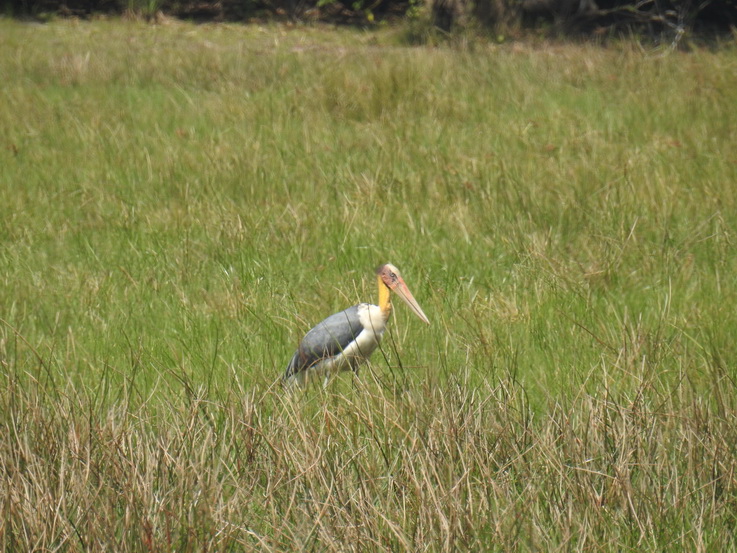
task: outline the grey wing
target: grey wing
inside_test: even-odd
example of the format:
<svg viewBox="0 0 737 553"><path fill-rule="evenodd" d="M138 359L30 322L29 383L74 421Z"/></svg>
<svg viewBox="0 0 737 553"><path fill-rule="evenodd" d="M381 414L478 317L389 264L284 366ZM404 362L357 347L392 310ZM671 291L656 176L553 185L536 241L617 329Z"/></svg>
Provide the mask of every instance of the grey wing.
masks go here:
<svg viewBox="0 0 737 553"><path fill-rule="evenodd" d="M358 304L338 313L332 315L321 322L309 331L302 340L287 368L285 378L292 376L311 367L322 360L336 355L343 351L364 329L360 321L358 313Z"/></svg>

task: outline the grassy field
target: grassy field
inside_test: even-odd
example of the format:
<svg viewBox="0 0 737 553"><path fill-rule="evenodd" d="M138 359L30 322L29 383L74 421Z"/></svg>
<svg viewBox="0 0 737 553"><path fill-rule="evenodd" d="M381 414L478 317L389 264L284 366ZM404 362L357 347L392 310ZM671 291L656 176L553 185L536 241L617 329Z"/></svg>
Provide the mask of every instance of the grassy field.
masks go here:
<svg viewBox="0 0 737 553"><path fill-rule="evenodd" d="M367 32L322 28L58 21L43 26L0 19L0 280L0 546L5 551L737 551L737 46L683 54L641 50L634 45L486 44L478 42L436 48L403 46L400 30ZM399 303L381 350L356 378L343 374L324 389L286 396L278 379L303 333L325 316L360 301L376 301L374 266L396 263L433 324L427 328Z"/></svg>

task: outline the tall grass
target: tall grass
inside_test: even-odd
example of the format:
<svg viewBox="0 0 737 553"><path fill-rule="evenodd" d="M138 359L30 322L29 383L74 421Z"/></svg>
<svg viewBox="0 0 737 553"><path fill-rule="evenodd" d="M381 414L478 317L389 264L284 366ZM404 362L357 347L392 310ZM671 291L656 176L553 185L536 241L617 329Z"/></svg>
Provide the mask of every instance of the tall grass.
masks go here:
<svg viewBox="0 0 737 553"><path fill-rule="evenodd" d="M0 20L4 47L0 56L0 183L4 205L0 217L0 425L0 542L5 550L121 551L360 550L736 551L736 290L737 64L734 48L661 56L623 44L609 48L547 44L425 49L403 47L395 30L370 33L313 28L165 25L110 21L34 26ZM324 390L286 397L277 382L302 333L321 318L358 301L374 300L372 268L388 260L399 266L433 324L424 329L399 304L382 350L355 380L344 374Z"/></svg>

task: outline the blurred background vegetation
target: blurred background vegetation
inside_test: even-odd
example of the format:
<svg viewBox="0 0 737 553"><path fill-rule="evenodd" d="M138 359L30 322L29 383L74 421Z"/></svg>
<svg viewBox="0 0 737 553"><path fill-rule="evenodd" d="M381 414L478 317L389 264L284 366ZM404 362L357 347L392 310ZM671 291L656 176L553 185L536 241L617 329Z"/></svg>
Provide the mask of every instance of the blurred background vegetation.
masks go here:
<svg viewBox="0 0 737 553"><path fill-rule="evenodd" d="M3 13L14 17L46 19L56 16L88 18L103 14L124 15L156 21L168 17L180 18L194 21L250 21L281 20L297 22L311 22L318 21L352 25L368 26L401 20L418 21L441 33L450 33L468 29L492 32L495 38L501 41L529 30L540 31L557 36L580 36L596 38L625 34L684 47L693 37L705 38L734 34L737 23L737 0L341 0L3 0Z"/></svg>

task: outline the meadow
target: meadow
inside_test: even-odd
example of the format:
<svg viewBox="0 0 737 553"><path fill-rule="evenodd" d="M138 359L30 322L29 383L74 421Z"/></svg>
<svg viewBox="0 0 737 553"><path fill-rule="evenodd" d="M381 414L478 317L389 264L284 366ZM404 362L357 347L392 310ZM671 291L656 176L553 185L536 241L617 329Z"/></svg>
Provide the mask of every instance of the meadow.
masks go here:
<svg viewBox="0 0 737 553"><path fill-rule="evenodd" d="M42 25L0 19L0 282L0 546L5 551L639 551L737 551L737 47L733 42L685 53L643 48L628 40L602 46L529 40L498 45L477 40L409 47L398 28L364 31L317 26L201 25L169 21L157 26L122 20L55 21ZM397 265L432 324L426 327L398 302L381 350L357 375L342 374L324 388L286 395L279 380L302 334L324 317L360 301L377 301L373 268L386 261Z"/></svg>

